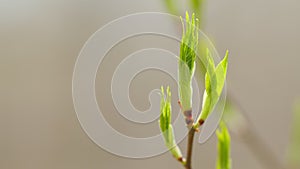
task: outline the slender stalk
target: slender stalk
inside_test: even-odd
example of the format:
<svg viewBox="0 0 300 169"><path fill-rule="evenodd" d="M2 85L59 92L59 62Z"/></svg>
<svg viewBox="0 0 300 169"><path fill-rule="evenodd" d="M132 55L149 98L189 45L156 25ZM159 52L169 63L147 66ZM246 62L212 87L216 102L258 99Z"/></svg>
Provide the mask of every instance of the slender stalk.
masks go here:
<svg viewBox="0 0 300 169"><path fill-rule="evenodd" d="M280 161L275 155L268 145L263 141L262 140L253 130L249 130L242 138L248 147L250 151L255 154L255 156L264 167L272 169L285 169L285 166L282 165Z"/></svg>
<svg viewBox="0 0 300 169"><path fill-rule="evenodd" d="M239 132L235 132L235 133L240 139L248 148L254 155L254 156L265 168L272 169L287 169L287 167L283 164L282 163L273 152L269 145L264 141L256 130L252 127L253 125L249 119L248 115L247 117L248 112L244 109L243 108L235 98L229 90L227 94L227 99L234 104L234 105L237 109L236 113L239 113L242 117L246 119L246 122L243 124L245 128ZM233 130L230 127L229 130Z"/></svg>
<svg viewBox="0 0 300 169"><path fill-rule="evenodd" d="M188 137L187 150L186 161L185 168L188 169L192 169L191 165L192 163L192 154L193 144L195 132L196 131L193 127L189 130Z"/></svg>

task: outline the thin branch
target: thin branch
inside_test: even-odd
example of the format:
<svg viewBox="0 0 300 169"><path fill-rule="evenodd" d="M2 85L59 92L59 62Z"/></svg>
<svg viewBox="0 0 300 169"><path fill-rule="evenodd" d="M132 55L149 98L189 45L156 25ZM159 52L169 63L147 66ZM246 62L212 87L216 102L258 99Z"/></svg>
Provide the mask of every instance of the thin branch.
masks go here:
<svg viewBox="0 0 300 169"><path fill-rule="evenodd" d="M191 165L192 161L192 151L193 147L194 135L196 130L193 127L189 130L188 137L187 152L185 168L188 169L192 169Z"/></svg>
<svg viewBox="0 0 300 169"><path fill-rule="evenodd" d="M241 137L248 147L263 166L270 169L285 169L285 167L275 155L268 145L252 130L248 130L248 132L243 134L243 137Z"/></svg>
<svg viewBox="0 0 300 169"><path fill-rule="evenodd" d="M272 150L269 146L261 137L253 127L251 127L252 125L248 117L246 112L236 99L232 96L232 93L228 93L231 91L228 91L227 98L227 99L239 110L235 112L238 113L247 121L242 125L245 125L245 129L241 130L240 132L236 132L237 135L245 144L252 152L254 155L263 166L269 169L285 169L287 168L274 154Z"/></svg>

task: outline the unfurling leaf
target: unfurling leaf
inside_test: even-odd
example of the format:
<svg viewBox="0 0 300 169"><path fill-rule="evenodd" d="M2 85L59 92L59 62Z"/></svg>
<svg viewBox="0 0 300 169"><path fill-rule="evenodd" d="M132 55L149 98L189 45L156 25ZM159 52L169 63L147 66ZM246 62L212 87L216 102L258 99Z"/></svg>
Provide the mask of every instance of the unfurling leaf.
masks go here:
<svg viewBox="0 0 300 169"><path fill-rule="evenodd" d="M166 95L163 87L161 87L161 99L160 112L161 112L160 116L160 120L159 122L161 131L164 138L165 144L174 157L179 160L182 160L182 154L179 148L176 143L174 135L173 128L171 122L171 117L172 113L171 106L171 94L169 86L168 88L167 86Z"/></svg>
<svg viewBox="0 0 300 169"><path fill-rule="evenodd" d="M228 51L227 50L224 59L215 67L213 59L208 49L207 48L206 56L204 60L204 62L207 71L205 77L205 91L204 91L202 107L201 113L197 120L198 123L195 124L195 128L199 128L199 122L204 122L207 118L211 112L212 112L220 97L221 96L225 81L227 72L228 55Z"/></svg>
<svg viewBox="0 0 300 169"><path fill-rule="evenodd" d="M181 102L182 110L183 111L190 110L192 106L192 89L191 82L192 84L192 79L195 69L195 65L196 55L198 47L198 26L199 22L194 13L192 14L191 19L188 13L186 11L185 25L183 20L181 17L183 28L183 32L182 39L180 47L179 68L179 97Z"/></svg>
<svg viewBox="0 0 300 169"><path fill-rule="evenodd" d="M219 128L216 132L216 133L218 140L217 151L218 149L218 154L216 166L216 169L231 169L231 165L230 148L230 136L227 128L225 122L221 121Z"/></svg>

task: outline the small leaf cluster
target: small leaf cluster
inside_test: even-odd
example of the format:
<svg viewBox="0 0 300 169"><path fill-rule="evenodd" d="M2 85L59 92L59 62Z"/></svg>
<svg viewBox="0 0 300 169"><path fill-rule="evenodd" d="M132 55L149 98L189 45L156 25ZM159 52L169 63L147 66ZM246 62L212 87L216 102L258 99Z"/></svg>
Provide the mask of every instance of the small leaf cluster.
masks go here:
<svg viewBox="0 0 300 169"><path fill-rule="evenodd" d="M183 111L185 111L191 109L192 105L192 89L191 82L192 84L192 79L195 69L195 63L197 55L198 45L198 28L199 22L197 18L195 16L193 13L191 19L188 13L186 13L185 24L185 26L182 17L181 19L183 26L183 33L181 42L180 46L179 67L179 95L182 106Z"/></svg>
<svg viewBox="0 0 300 169"><path fill-rule="evenodd" d="M182 154L180 150L175 141L175 139L173 129L171 122L172 111L171 108L171 94L169 86L168 88L167 86L166 95L163 87L161 87L161 98L160 111L161 111L159 123L160 123L160 128L164 138L165 144L174 157L180 161L182 161Z"/></svg>
<svg viewBox="0 0 300 169"><path fill-rule="evenodd" d="M183 32L181 44L180 49L180 60L187 65L190 71L190 73L192 73L195 67L196 51L197 53L198 43L198 30L199 20L196 18L194 13L193 12L191 19L188 13L186 11L185 26L182 18L181 19L183 26Z"/></svg>
<svg viewBox="0 0 300 169"><path fill-rule="evenodd" d="M225 83L227 71L228 56L228 52L227 50L224 59L215 67L214 61L211 54L209 50L207 48L206 56L204 60L206 62L204 62L206 66L205 83L205 90L203 96L203 100L201 113L197 120L197 122L202 121L204 122L213 110L219 99L222 93L223 88ZM198 123L194 126L197 128L200 124Z"/></svg>

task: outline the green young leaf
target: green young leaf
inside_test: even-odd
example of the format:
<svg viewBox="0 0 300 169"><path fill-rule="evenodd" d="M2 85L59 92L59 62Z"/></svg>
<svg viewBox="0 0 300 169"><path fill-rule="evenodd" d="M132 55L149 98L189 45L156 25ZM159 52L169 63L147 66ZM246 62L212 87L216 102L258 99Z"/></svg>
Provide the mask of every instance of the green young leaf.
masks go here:
<svg viewBox="0 0 300 169"><path fill-rule="evenodd" d="M205 76L205 86L206 92L209 94L207 95L211 95L212 90L211 87L212 89L212 84L216 84L215 73L215 66L214 61L210 52L208 48L206 50L206 54L204 58L204 62L206 66L206 72L207 72Z"/></svg>
<svg viewBox="0 0 300 169"><path fill-rule="evenodd" d="M214 90L218 97L219 96L220 96L222 92L226 77L227 72L228 58L228 52L227 50L224 58L221 62L220 62L216 68L215 74L216 78L216 82L213 83L216 83L211 86L214 87ZM214 99L218 100L220 98L215 97Z"/></svg>
<svg viewBox="0 0 300 169"><path fill-rule="evenodd" d="M175 141L173 129L171 122L171 98L171 94L170 89L168 86L166 91L166 95L165 97L165 92L163 87L161 87L161 102L160 109L161 115L160 113L160 118L159 122L161 131L163 135L165 143L169 150L176 159L182 159L182 155L180 150Z"/></svg>
<svg viewBox="0 0 300 169"><path fill-rule="evenodd" d="M179 96L181 103L183 111L190 110L192 106L192 89L191 82L192 84L192 79L195 69L195 65L196 55L198 47L198 26L199 22L197 18L196 19L195 14L192 14L192 17L189 16L188 12L186 12L185 25L183 19L181 18L183 26L183 32L182 39L180 47L179 68Z"/></svg>
<svg viewBox="0 0 300 169"><path fill-rule="evenodd" d="M226 77L228 58L228 52L227 50L225 56L223 59L215 68L214 62L210 53L208 49L207 48L206 57L204 57L204 64L206 65L206 69L207 71L205 77L205 91L204 91L202 107L201 113L197 120L198 123L195 124L195 128L199 127L199 122L202 121L204 122L213 110L219 99L222 93Z"/></svg>
<svg viewBox="0 0 300 169"><path fill-rule="evenodd" d="M218 155L216 165L216 169L231 169L231 165L230 148L230 136L227 128L225 122L221 121L219 128L216 132L216 133L218 140L217 151L218 149Z"/></svg>
<svg viewBox="0 0 300 169"><path fill-rule="evenodd" d="M292 169L296 169L300 168L300 130L300 102L297 104L296 104L293 117L291 137L290 138L290 143L288 149L288 154L287 154L289 166Z"/></svg>

